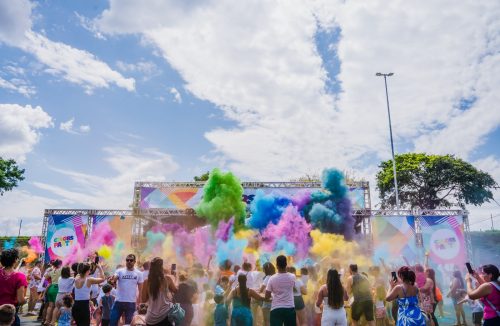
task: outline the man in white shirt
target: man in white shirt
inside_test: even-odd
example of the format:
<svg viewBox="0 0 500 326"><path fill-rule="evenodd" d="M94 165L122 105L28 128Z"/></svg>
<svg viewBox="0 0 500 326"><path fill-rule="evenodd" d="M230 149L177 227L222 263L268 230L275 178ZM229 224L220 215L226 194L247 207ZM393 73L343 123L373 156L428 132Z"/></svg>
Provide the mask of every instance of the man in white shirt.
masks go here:
<svg viewBox="0 0 500 326"><path fill-rule="evenodd" d="M282 255L277 257L276 262L278 273L271 276L267 284L265 299L268 300L272 298L270 317L270 326L296 326L296 315L294 301L293 291L295 283L295 275L286 272L287 262L286 257Z"/></svg>
<svg viewBox="0 0 500 326"><path fill-rule="evenodd" d="M116 271L112 278L113 280L117 282L117 288L116 299L110 314L110 326L118 326L118 322L123 313L125 316L125 324L130 324L137 306L140 302L140 296L137 294L141 293L143 280L143 274L139 270L135 269L136 258L134 254L129 254L126 258L126 268L121 268Z"/></svg>

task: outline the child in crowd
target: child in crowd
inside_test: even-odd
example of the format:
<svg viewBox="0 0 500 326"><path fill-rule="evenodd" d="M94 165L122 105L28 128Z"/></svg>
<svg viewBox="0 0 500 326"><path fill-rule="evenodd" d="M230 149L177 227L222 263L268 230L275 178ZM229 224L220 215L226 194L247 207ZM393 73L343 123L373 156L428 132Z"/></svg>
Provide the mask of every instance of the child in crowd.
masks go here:
<svg viewBox="0 0 500 326"><path fill-rule="evenodd" d="M64 295L61 301L62 302L62 306L58 309L57 314L58 326L71 326L72 316L72 311L71 313L73 302L72 296L69 294L65 294L67 295Z"/></svg>
<svg viewBox="0 0 500 326"><path fill-rule="evenodd" d="M219 295L215 295L214 300L216 304L216 306L214 312L214 325L217 326L227 326L227 322L229 315L227 307L224 302L224 297L225 296L217 294Z"/></svg>
<svg viewBox="0 0 500 326"><path fill-rule="evenodd" d="M7 304L2 304L4 305L0 305L0 326L9 326L13 324L15 320L15 316L16 310L14 306L15 305Z"/></svg>
<svg viewBox="0 0 500 326"><path fill-rule="evenodd" d="M101 298L99 304L101 311L102 318L101 321L101 325L104 326L108 326L110 323L110 319L111 307L112 307L115 300L115 298L111 293L111 292L113 288L110 284L105 284L102 288L102 290L104 294Z"/></svg>
<svg viewBox="0 0 500 326"><path fill-rule="evenodd" d="M483 306L479 300L472 300L467 297L457 303L460 304L467 302L471 310L472 314L472 320L474 325L476 326L480 326L482 325L483 317Z"/></svg>
<svg viewBox="0 0 500 326"><path fill-rule="evenodd" d="M138 308L137 313L133 318L131 322L130 326L146 326L146 319L145 319L148 307L149 306L145 303L141 303Z"/></svg>
<svg viewBox="0 0 500 326"><path fill-rule="evenodd" d="M385 300L387 294L386 291L385 287L382 285L380 285L376 287L375 306L375 312L376 326L388 326L390 325L388 315L388 305L386 301Z"/></svg>

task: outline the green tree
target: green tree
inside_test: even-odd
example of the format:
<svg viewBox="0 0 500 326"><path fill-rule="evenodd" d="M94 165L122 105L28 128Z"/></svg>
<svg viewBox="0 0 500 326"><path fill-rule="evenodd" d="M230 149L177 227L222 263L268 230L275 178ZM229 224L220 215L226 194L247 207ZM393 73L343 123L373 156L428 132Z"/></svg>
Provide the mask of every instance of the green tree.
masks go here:
<svg viewBox="0 0 500 326"><path fill-rule="evenodd" d="M208 170L207 172L199 176L194 176L194 181L207 181L209 178L209 174L210 174Z"/></svg>
<svg viewBox="0 0 500 326"><path fill-rule="evenodd" d="M24 176L23 175L25 171L24 169L19 169L16 163L13 159L5 160L0 156L0 195L2 195L7 191L11 190L18 185L18 182L24 180Z"/></svg>
<svg viewBox="0 0 500 326"><path fill-rule="evenodd" d="M408 153L395 156L400 206L404 208L418 207L425 209L447 208L457 206L464 208L465 204L480 205L493 198L492 189L498 186L495 180L487 173L479 170L472 165L452 155L428 155L424 153ZM382 203L382 208L395 207L395 196L392 160L382 162L379 166L381 170L377 173L377 186Z"/></svg>

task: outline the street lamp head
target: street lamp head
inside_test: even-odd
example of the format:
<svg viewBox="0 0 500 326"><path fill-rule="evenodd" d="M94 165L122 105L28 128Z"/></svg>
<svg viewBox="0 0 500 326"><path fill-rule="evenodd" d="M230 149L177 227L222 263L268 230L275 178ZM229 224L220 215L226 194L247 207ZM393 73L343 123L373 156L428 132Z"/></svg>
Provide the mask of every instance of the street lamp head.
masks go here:
<svg viewBox="0 0 500 326"><path fill-rule="evenodd" d="M387 76L393 76L395 74L391 72L392 73L388 73Z"/></svg>
<svg viewBox="0 0 500 326"><path fill-rule="evenodd" d="M382 73L378 72L377 71L376 76L382 76Z"/></svg>

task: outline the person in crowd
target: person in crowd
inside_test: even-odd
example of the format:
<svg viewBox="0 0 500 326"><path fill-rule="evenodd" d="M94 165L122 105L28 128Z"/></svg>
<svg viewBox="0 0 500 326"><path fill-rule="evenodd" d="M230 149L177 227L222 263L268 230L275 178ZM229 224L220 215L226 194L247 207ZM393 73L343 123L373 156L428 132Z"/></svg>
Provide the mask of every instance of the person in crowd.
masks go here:
<svg viewBox="0 0 500 326"><path fill-rule="evenodd" d="M486 326L500 325L500 293L499 270L497 266L490 264L482 266L481 270L481 274L475 273L472 275L467 274L466 279L468 297L472 300L480 299L484 308L483 325ZM478 288L474 288L472 282L472 277L476 278L479 284Z"/></svg>
<svg viewBox="0 0 500 326"><path fill-rule="evenodd" d="M214 312L214 318L213 316L215 326L227 326L228 316L229 318L228 310L227 306L224 301L224 295L222 294L217 294L219 295L215 295L214 300L216 304L216 306Z"/></svg>
<svg viewBox="0 0 500 326"><path fill-rule="evenodd" d="M418 287L415 286L416 277L415 272L411 270L408 266L404 266L399 269L397 274L402 283L399 285L397 280L391 279L390 284L390 290L386 297L386 301L392 301L397 299L399 308L398 306L397 326L426 326L426 321L424 315L421 311L418 302Z"/></svg>
<svg viewBox="0 0 500 326"><path fill-rule="evenodd" d="M51 263L51 267L45 272L46 278L49 278L51 283L46 290L46 310L45 317L43 325L47 325L51 326L55 324L53 324L53 313L55 306L56 299L58 292L58 281L61 275L61 271L62 261L57 259Z"/></svg>
<svg viewBox="0 0 500 326"><path fill-rule="evenodd" d="M101 290L100 289L100 284L91 284L91 309L92 313L90 318L93 319L94 324L99 325L101 320L101 312L98 308L98 301ZM104 274L100 275L101 271L97 267L100 260L98 252L92 252L88 258L88 262L91 266L90 271L90 277L95 278L105 278Z"/></svg>
<svg viewBox="0 0 500 326"><path fill-rule="evenodd" d="M70 294L66 294L62 297L61 301L62 305L61 306L55 313L57 320L58 324L56 325L61 326L71 326L72 316L72 311L73 299L71 295Z"/></svg>
<svg viewBox="0 0 500 326"><path fill-rule="evenodd" d="M39 295L39 299L41 302L41 306L38 314L37 321L43 322L45 316L47 303L46 292L46 288L50 285L48 280L46 277L45 272L49 267L48 263L43 266L42 273L42 278L37 289L37 291Z"/></svg>
<svg viewBox="0 0 500 326"><path fill-rule="evenodd" d="M122 315L125 315L125 324L130 324L137 304L139 304L141 297L137 294L141 293L143 280L143 275L139 270L135 269L136 257L133 253L126 256L126 267L124 268L117 269L112 279L117 282L117 296L112 308L110 319L110 326L117 326L118 322Z"/></svg>
<svg viewBox="0 0 500 326"><path fill-rule="evenodd" d="M426 281L423 287L419 289L422 294L420 299L422 302L422 307L424 311L432 320L433 326L439 326L438 320L435 315L435 311L437 306L437 294L436 285L435 270L431 268L426 268L425 273L426 277Z"/></svg>
<svg viewBox="0 0 500 326"><path fill-rule="evenodd" d="M307 295L307 291L306 284L303 283L301 279L297 277L296 273L296 269L293 265L288 268L288 272L292 274L296 277L294 287L294 302L297 319L297 324L300 326L306 326L307 324L306 308L304 300L303 295Z"/></svg>
<svg viewBox="0 0 500 326"><path fill-rule="evenodd" d="M387 292L383 284L379 284L375 289L375 320L376 326L390 326L390 310L386 300Z"/></svg>
<svg viewBox="0 0 500 326"><path fill-rule="evenodd" d="M14 268L16 263L19 259L19 253L16 248L3 250L0 255L0 261L2 268L0 268L0 305L9 304L7 305L19 306L25 303L26 290L28 285L26 277L23 273L16 272ZM20 321L16 312L14 314L14 323L11 325L20 326Z"/></svg>
<svg viewBox="0 0 500 326"><path fill-rule="evenodd" d="M101 325L104 326L109 326L110 322L110 319L111 309L113 305L115 300L115 296L113 296L111 292L112 292L113 288L110 284L105 284L102 288L104 295L100 298L99 305L101 312Z"/></svg>
<svg viewBox="0 0 500 326"><path fill-rule="evenodd" d="M293 295L293 291L295 283L295 276L286 271L287 263L286 256L280 255L276 259L277 273L271 276L267 284L265 298L267 300L272 299L270 315L270 326L296 326L296 317L294 300Z"/></svg>
<svg viewBox="0 0 500 326"><path fill-rule="evenodd" d="M232 301L233 307L231 317L231 326L253 326L253 317L251 312L250 305L251 298L260 301L264 300L264 297L260 295L254 290L247 287L247 276L243 273L238 276L238 285L232 290L227 299L228 301Z"/></svg>
<svg viewBox="0 0 500 326"><path fill-rule="evenodd" d="M465 293L465 285L461 272L457 270L453 272L453 277L452 281L450 285L450 289L447 295L449 297L451 297L456 316L456 324L458 325L462 324L466 324L465 313L463 308L463 304L459 303L464 297ZM462 323L461 322L462 319Z"/></svg>
<svg viewBox="0 0 500 326"><path fill-rule="evenodd" d="M102 278L96 278L90 277L90 263L80 263L78 266L78 274L75 279L74 286L74 298L75 300L72 309L72 316L75 321L77 326L86 326L90 325L90 298L91 286L94 284L99 284L105 280ZM98 264L98 268L102 271L102 267Z"/></svg>
<svg viewBox="0 0 500 326"><path fill-rule="evenodd" d="M29 293L28 310L25 316L35 316L38 314L34 312L36 302L37 302L38 298L38 287L42 278L41 269L42 264L40 260L36 260L34 266L29 275L29 286L28 284Z"/></svg>
<svg viewBox="0 0 500 326"><path fill-rule="evenodd" d="M198 292L196 284L194 284L188 279L188 275L184 272L179 274L179 282L177 291L174 295L174 301L179 304L185 312L185 317L181 324L183 326L190 326L192 322L194 315L193 303L198 299Z"/></svg>
<svg viewBox="0 0 500 326"><path fill-rule="evenodd" d="M175 280L171 275L165 275L163 264L163 259L156 257L151 260L149 269L148 282L148 286L145 298L148 304L147 312L145 318L146 325L157 326L167 326L171 324L168 318L168 311L172 306L172 295L178 292Z"/></svg>
<svg viewBox="0 0 500 326"><path fill-rule="evenodd" d="M351 306L351 316L352 324L355 326L357 325L363 315L370 326L375 326L373 306L374 305L372 296L370 283L366 277L358 273L358 266L352 263L349 267L350 275L347 280L346 287L349 295L352 295L354 300Z"/></svg>
<svg viewBox="0 0 500 326"><path fill-rule="evenodd" d="M260 289L259 293L264 293L269 281L270 277L276 273L276 271L274 266L271 262L267 262L263 264L263 269L265 276L263 280L263 283ZM264 326L269 326L270 324L270 319L271 301L263 301L262 305L263 321Z"/></svg>
<svg viewBox="0 0 500 326"><path fill-rule="evenodd" d="M468 303L469 306L472 314L472 319L474 326L481 326L483 323L484 309L480 301L478 300L472 300L467 297L469 296L467 296L459 303Z"/></svg>
<svg viewBox="0 0 500 326"><path fill-rule="evenodd" d="M53 314L53 318L52 325L58 320L58 310L63 304L62 299L67 295L72 293L74 286L75 278L71 276L71 271L69 266L61 267L61 275L58 281L58 293L56 297L56 301L54 310Z"/></svg>
<svg viewBox="0 0 500 326"><path fill-rule="evenodd" d="M321 306L323 310L321 318L321 325L328 326L332 325L347 326L346 312L344 308L344 302L348 300L347 293L341 282L339 272L335 269L328 269L326 284L322 285L319 290L317 296L316 305L319 309Z"/></svg>
<svg viewBox="0 0 500 326"><path fill-rule="evenodd" d="M134 316L131 322L130 326L146 326L146 316L148 309L148 304L144 303L140 303L137 310L137 314L135 315Z"/></svg>
<svg viewBox="0 0 500 326"><path fill-rule="evenodd" d="M8 326L13 325L15 324L16 316L16 309L14 305L10 304L4 304L0 305L0 326Z"/></svg>
<svg viewBox="0 0 500 326"><path fill-rule="evenodd" d="M142 266L143 282L142 290L140 296L141 294L141 300L142 302L146 302L146 293L148 290L148 280L150 264L150 261L145 261Z"/></svg>

